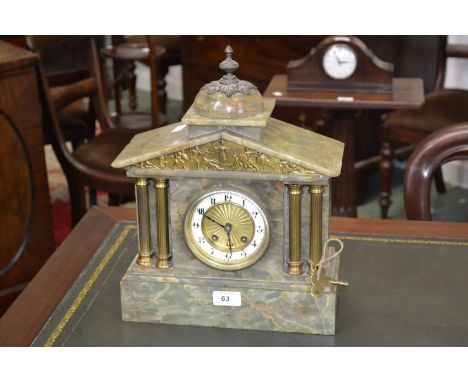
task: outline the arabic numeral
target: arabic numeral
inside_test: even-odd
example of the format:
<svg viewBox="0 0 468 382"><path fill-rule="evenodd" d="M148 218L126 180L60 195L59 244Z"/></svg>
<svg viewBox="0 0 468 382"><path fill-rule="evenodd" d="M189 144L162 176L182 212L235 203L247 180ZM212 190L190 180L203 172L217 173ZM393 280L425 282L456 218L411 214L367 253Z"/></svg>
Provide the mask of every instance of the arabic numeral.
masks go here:
<svg viewBox="0 0 468 382"><path fill-rule="evenodd" d="M203 208L197 208L197 212L201 215L204 215L205 211L205 209Z"/></svg>
<svg viewBox="0 0 468 382"><path fill-rule="evenodd" d="M257 244L256 241L255 239L251 245L255 247L259 245Z"/></svg>
<svg viewBox="0 0 468 382"><path fill-rule="evenodd" d="M229 296L221 296L221 301L225 302L229 302Z"/></svg>
<svg viewBox="0 0 468 382"><path fill-rule="evenodd" d="M246 200L244 199L242 199L242 206L245 207L245 204Z"/></svg>
<svg viewBox="0 0 468 382"><path fill-rule="evenodd" d="M214 198L210 198L210 202L212 205L216 204L216 199Z"/></svg>
<svg viewBox="0 0 468 382"><path fill-rule="evenodd" d="M204 237L200 237L199 236L198 241L200 244L204 244L205 242L205 238Z"/></svg>
<svg viewBox="0 0 468 382"><path fill-rule="evenodd" d="M224 197L225 201L231 201L232 199L232 195L228 194L225 194Z"/></svg>
<svg viewBox="0 0 468 382"><path fill-rule="evenodd" d="M252 216L253 214L254 218L257 218L258 214L258 211L252 211Z"/></svg>
<svg viewBox="0 0 468 382"><path fill-rule="evenodd" d="M264 232L264 228L262 226L258 226L257 231L257 233L263 233Z"/></svg>
<svg viewBox="0 0 468 382"><path fill-rule="evenodd" d="M194 222L192 225L193 228L197 228L198 230L199 226L199 223Z"/></svg>

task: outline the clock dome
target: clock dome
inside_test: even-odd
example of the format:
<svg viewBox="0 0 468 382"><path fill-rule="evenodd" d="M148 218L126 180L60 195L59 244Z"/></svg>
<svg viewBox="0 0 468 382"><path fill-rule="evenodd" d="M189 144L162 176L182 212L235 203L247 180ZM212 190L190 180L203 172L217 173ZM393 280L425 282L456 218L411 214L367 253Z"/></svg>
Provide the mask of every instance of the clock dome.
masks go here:
<svg viewBox="0 0 468 382"><path fill-rule="evenodd" d="M262 95L252 83L238 79L233 73L239 68L239 64L232 59L233 49L228 45L225 50L226 58L221 62L219 66L225 73L223 77L219 80L210 82L202 87L195 98L193 105L194 112L201 116L216 119L233 119L248 118L256 116L264 111L264 105Z"/></svg>

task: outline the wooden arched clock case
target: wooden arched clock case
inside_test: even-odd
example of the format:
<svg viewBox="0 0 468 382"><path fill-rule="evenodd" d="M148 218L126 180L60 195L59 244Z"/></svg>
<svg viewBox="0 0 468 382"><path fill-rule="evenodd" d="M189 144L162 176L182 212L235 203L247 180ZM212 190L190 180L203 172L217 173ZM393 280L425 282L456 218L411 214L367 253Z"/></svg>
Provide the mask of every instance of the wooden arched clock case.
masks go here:
<svg viewBox="0 0 468 382"><path fill-rule="evenodd" d="M290 91L319 91L352 92L364 92L391 93L393 89L393 64L383 61L372 52L359 38L352 36L329 36L312 49L308 55L298 60L290 61L287 68L288 83L286 88Z"/></svg>
<svg viewBox="0 0 468 382"><path fill-rule="evenodd" d="M232 48L226 47L226 58L219 66L225 73L221 79L209 83L201 88L191 107L180 122L136 135L115 160L113 166L127 169L128 176L135 178L139 241L138 255L120 282L123 320L177 324L324 334L334 334L338 258L323 265L323 244L328 238L328 222L330 206L329 178L340 175L343 143L272 118L273 99L264 99L253 84L238 79L234 74L239 65L232 58Z"/></svg>

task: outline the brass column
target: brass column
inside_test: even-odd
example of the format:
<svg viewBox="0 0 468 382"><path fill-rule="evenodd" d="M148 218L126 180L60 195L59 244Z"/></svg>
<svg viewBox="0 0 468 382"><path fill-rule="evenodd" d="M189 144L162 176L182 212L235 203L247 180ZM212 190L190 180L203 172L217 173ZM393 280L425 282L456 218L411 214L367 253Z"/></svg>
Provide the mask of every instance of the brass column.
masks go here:
<svg viewBox="0 0 468 382"><path fill-rule="evenodd" d="M303 271L302 267L301 248L301 208L302 190L303 186L295 184L289 184L287 185L289 200L289 248L288 271L290 275L300 275Z"/></svg>
<svg viewBox="0 0 468 382"><path fill-rule="evenodd" d="M161 268L167 268L171 265L172 259L169 250L169 233L168 202L168 190L169 184L168 179L156 179L154 184L156 195L156 207L157 229L157 246L156 267Z"/></svg>
<svg viewBox="0 0 468 382"><path fill-rule="evenodd" d="M317 264L320 261L322 253L322 211L324 186L310 185L309 192L311 196L310 213L310 250L308 263L309 267L309 273L313 273Z"/></svg>
<svg viewBox="0 0 468 382"><path fill-rule="evenodd" d="M148 180L145 178L135 178L135 189L137 208L138 238L138 242L139 246L137 264L147 267L151 265L152 250L151 249L150 225L148 192Z"/></svg>

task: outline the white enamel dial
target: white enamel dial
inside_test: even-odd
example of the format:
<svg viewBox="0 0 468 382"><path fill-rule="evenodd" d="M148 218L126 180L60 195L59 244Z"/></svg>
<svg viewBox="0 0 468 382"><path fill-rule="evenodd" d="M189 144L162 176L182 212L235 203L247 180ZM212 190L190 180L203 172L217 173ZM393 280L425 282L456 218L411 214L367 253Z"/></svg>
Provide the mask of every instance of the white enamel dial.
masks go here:
<svg viewBox="0 0 468 382"><path fill-rule="evenodd" d="M185 219L184 232L187 243L193 254L206 264L218 269L227 270L233 270L245 268L258 261L265 251L268 244L269 230L266 212L253 198L240 191L233 189L224 189L210 192L197 199L188 210Z"/></svg>
<svg viewBox="0 0 468 382"><path fill-rule="evenodd" d="M355 51L348 45L339 43L333 45L328 48L323 57L322 66L327 75L334 79L341 80L349 78L355 71L357 66L357 57Z"/></svg>

